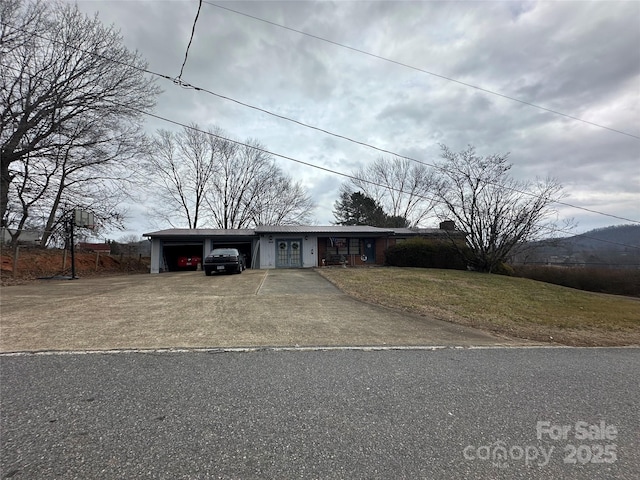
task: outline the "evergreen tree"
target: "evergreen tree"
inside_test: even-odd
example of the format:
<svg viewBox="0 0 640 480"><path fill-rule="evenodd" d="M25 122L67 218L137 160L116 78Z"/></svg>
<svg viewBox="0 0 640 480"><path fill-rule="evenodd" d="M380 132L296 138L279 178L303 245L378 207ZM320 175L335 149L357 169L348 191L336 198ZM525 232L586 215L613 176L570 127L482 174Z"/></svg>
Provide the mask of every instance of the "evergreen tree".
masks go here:
<svg viewBox="0 0 640 480"><path fill-rule="evenodd" d="M340 225L362 225L391 228L395 227L400 228L408 226L405 218L400 216L390 216L386 214L381 206L373 199L360 192L351 192L343 187L340 197L334 204L334 210L335 224Z"/></svg>

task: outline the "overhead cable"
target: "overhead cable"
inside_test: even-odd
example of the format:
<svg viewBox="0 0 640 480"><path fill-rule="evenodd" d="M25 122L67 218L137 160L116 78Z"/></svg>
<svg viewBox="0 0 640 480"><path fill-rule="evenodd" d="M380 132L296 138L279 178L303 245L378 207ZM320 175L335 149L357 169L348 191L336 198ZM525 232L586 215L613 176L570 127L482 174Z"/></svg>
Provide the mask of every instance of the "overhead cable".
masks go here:
<svg viewBox="0 0 640 480"><path fill-rule="evenodd" d="M590 121L536 104L485 88L417 67L341 43L300 30L296 29L246 13L242 12L208 1L204 0L205 4L224 10L256 20L271 25L303 35L343 48L384 61L452 82L486 93L554 114L593 126L604 129L640 140L640 136L627 132Z"/></svg>
<svg viewBox="0 0 640 480"><path fill-rule="evenodd" d="M270 111L209 90L205 88L196 86L180 79L176 78L114 59L58 41L5 23L7 25L15 29L55 43L59 43L81 52L132 68L145 73L167 80L184 88L200 91L211 95L269 115L338 138L384 153L421 164L445 172L452 172L445 167L406 156L339 134ZM556 204L632 223L640 224L640 220L632 219L575 205L559 200L551 200ZM494 182L486 182L487 184L504 188L527 196L538 197L537 194L512 187L507 187ZM357 179L354 175L349 177Z"/></svg>
<svg viewBox="0 0 640 480"><path fill-rule="evenodd" d="M230 142L237 145L247 147L274 157L280 158L329 173L351 179L357 179L355 176L288 156L271 151L261 147L236 140L190 125L149 112L123 104L112 101L112 103L121 107L130 109L140 113L157 119L169 123L200 133L214 137L221 140ZM640 246L626 244L618 242L588 236L580 233L580 237L594 240L614 245L640 250ZM372 185L389 189L401 193L408 193L400 189L368 180L358 179ZM541 226L540 228L553 233L562 233L570 235L575 235L575 233L564 229ZM429 197L422 195L415 195L419 198L436 203L444 203L443 201L434 197Z"/></svg>
<svg viewBox="0 0 640 480"><path fill-rule="evenodd" d="M196 16L193 23L190 37L185 53L184 61L181 67L180 72L177 78L177 81L181 79L188 57L190 47L192 43L195 31L196 26L202 5L202 0L199 0L198 10L197 11Z"/></svg>

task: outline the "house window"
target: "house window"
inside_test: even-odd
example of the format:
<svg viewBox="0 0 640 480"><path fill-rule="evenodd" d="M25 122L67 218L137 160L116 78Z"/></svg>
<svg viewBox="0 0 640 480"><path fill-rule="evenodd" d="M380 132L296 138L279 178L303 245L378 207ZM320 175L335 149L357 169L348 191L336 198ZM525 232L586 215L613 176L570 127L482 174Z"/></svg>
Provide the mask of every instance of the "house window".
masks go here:
<svg viewBox="0 0 640 480"><path fill-rule="evenodd" d="M332 255L360 255L361 253L360 239L356 238L343 238L331 237L327 239L327 254Z"/></svg>

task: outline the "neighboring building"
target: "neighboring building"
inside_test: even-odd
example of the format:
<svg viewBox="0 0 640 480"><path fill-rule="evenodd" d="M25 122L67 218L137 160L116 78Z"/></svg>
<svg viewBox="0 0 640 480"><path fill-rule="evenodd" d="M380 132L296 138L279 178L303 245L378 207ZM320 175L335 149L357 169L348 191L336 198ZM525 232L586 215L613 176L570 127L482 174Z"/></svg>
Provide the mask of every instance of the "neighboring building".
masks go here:
<svg viewBox="0 0 640 480"><path fill-rule="evenodd" d="M22 230L18 239L18 244L29 245L36 245L40 243L42 236L42 230ZM7 229L6 227L0 227L0 245L7 245L11 243L11 235L16 233L16 230Z"/></svg>
<svg viewBox="0 0 640 480"><path fill-rule="evenodd" d="M384 250L398 242L414 237L420 237L436 240L451 238L465 239L464 233L456 230L451 223L443 222L441 228L433 229L384 228L364 226L260 226L253 229L169 229L143 234L151 243L151 273L176 270L178 256L200 256L204 258L213 248L226 247L235 247L246 256L247 267L261 269L286 268L311 268L326 265L345 263L349 265L384 265Z"/></svg>
<svg viewBox="0 0 640 480"><path fill-rule="evenodd" d="M94 243L80 242L77 247L84 250L89 250L93 252L107 254L107 255L111 254L111 243Z"/></svg>

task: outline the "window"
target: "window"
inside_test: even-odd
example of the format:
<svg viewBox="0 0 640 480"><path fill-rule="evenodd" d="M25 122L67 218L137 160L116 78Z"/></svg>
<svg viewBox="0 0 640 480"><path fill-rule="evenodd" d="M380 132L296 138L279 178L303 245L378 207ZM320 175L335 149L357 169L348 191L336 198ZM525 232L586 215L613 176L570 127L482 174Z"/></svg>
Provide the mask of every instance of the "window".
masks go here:
<svg viewBox="0 0 640 480"><path fill-rule="evenodd" d="M327 254L332 255L361 255L361 243L360 239L356 238L341 238L331 237L327 239Z"/></svg>
<svg viewBox="0 0 640 480"><path fill-rule="evenodd" d="M349 242L349 253L351 254L360 255L360 240L356 238L352 238Z"/></svg>

